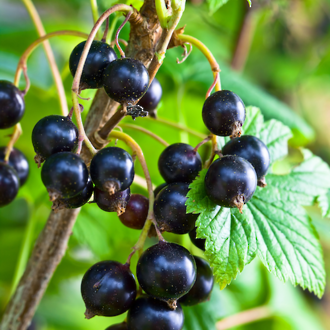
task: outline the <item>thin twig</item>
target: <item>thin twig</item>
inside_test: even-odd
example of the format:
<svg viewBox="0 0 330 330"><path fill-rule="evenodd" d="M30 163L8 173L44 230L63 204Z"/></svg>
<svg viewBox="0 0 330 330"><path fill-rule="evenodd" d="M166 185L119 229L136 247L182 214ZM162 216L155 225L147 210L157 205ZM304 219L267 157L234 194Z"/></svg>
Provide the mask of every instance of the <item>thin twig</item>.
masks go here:
<svg viewBox="0 0 330 330"><path fill-rule="evenodd" d="M197 152L200 147L204 144L211 140L212 139L212 135L210 135L208 136L199 143L194 149L195 152Z"/></svg>
<svg viewBox="0 0 330 330"><path fill-rule="evenodd" d="M132 13L133 12L128 12L125 19L118 29L115 36L115 41L117 48L118 49L120 53L122 58L125 58L125 54L121 47L120 46L118 40L119 34L122 29L129 19Z"/></svg>
<svg viewBox="0 0 330 330"><path fill-rule="evenodd" d="M109 16L106 20L104 33L102 38L101 40L102 42L106 42L107 37L109 29L109 18L110 20Z"/></svg>
<svg viewBox="0 0 330 330"><path fill-rule="evenodd" d="M213 89L217 84L219 80L219 73L217 73L219 72L215 73L214 81L208 90L206 94L206 100L209 97Z"/></svg>
<svg viewBox="0 0 330 330"><path fill-rule="evenodd" d="M16 142L19 138L22 133L22 128L20 123L19 123L15 125L14 130L14 131L8 144L7 143L6 151L4 159L5 162L8 162L9 160L10 155L13 148Z"/></svg>

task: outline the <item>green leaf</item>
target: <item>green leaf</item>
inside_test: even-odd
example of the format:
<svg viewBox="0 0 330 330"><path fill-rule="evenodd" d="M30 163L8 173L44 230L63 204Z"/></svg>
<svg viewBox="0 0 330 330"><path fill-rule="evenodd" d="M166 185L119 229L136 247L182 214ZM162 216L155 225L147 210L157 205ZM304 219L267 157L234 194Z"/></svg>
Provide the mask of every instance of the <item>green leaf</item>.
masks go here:
<svg viewBox="0 0 330 330"><path fill-rule="evenodd" d="M228 2L230 0L207 0L207 2L209 6L210 13L212 14L216 11L222 6ZM247 0L248 3L251 8L251 0Z"/></svg>
<svg viewBox="0 0 330 330"><path fill-rule="evenodd" d="M243 270L244 266L253 260L256 254L256 239L252 223L252 218L248 212L241 215L237 209L222 208L210 201L205 192L204 187L204 180L207 170L203 170L195 181L190 186L191 190L188 192L187 209L187 213L200 213L196 225L198 226L197 237L206 239L206 255L212 267L214 267L214 273L216 281L219 282L221 290L227 286Z"/></svg>
<svg viewBox="0 0 330 330"><path fill-rule="evenodd" d="M330 192L329 190L327 194L318 196L317 201L319 204L320 209L321 207L322 212L322 216L325 217L330 217Z"/></svg>

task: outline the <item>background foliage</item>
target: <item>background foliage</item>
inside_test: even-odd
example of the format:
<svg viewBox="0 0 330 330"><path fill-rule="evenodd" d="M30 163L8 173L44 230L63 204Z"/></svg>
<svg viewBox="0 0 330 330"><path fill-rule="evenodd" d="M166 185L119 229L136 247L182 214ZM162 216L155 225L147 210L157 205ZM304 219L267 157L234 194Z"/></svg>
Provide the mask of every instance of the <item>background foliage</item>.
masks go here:
<svg viewBox="0 0 330 330"><path fill-rule="evenodd" d="M186 33L195 36L208 46L220 62L223 88L230 89L240 95L246 104L259 107L265 119L277 119L292 129L293 136L290 140L289 157L275 163L273 167L276 173L286 174L292 166L302 161L302 153L296 147L306 146L329 163L330 159L329 111L330 63L330 2L326 0L254 1L252 8L255 27L251 49L243 73L234 72L230 67L233 52L242 21L247 9L246 0L230 0L217 11L215 3L189 2L180 25L186 24ZM69 243L69 249L52 280L35 318L38 329L84 330L105 328L112 323L122 320L123 316L115 318L96 318L88 321L83 318L84 307L79 287L82 274L95 262L106 259L124 261L140 233L122 226L116 215L102 212L94 205L87 205L82 209ZM30 178L13 204L0 209L0 311L5 307L17 275L21 272L33 242L44 225L51 206L40 178L40 171L33 163L34 153L30 138L33 127L38 120L47 115L60 113L56 90L41 46L28 61L28 69L32 87L26 98L27 110L22 122L24 133L17 145L29 158L31 169ZM246 266L241 275L222 291L215 288L211 301L186 311L186 330L211 329L216 319L250 308L267 304L275 310L274 317L238 329L326 329L330 328L329 309L330 293L328 288L321 300L289 283L284 284L271 275L258 259ZM157 77L163 85L163 99L158 111L160 117L181 123L207 134L201 118L201 110L206 90L213 79L208 64L196 48L184 63L178 66L175 61L181 55L182 49L174 49L169 51ZM2 0L0 4L0 79L12 80L19 57L30 43L38 37L23 4L17 0ZM48 33L56 30L73 29L89 32L92 26L92 17L88 0L55 1L35 1ZM68 67L68 60L71 50L80 40L69 36L51 41L64 82L69 100L72 79ZM154 184L163 183L157 168L157 161L162 149L158 142L127 128L128 133L139 142L145 154ZM135 123L155 132L170 143L181 141L194 145L200 142L198 138L148 119L138 118ZM324 252L325 264L329 275L329 219L323 219L317 207L309 205L306 209L319 233ZM169 240L182 243L195 254L200 254L186 236L166 235ZM114 4L107 0L100 0L100 12ZM9 131L1 131L0 145L5 145ZM319 203L327 210L330 198L323 196ZM147 194L142 188L134 184L133 191ZM125 26L121 36L127 38L129 27ZM203 157L207 158L208 150L206 145L201 151ZM307 199L309 190L318 188L306 184ZM85 91L84 96L93 96L93 91ZM136 0L133 5L139 6L143 2ZM136 173L143 175L138 164ZM132 266L133 270L137 261L134 256ZM156 241L148 240L149 246ZM90 105L84 102L86 109Z"/></svg>

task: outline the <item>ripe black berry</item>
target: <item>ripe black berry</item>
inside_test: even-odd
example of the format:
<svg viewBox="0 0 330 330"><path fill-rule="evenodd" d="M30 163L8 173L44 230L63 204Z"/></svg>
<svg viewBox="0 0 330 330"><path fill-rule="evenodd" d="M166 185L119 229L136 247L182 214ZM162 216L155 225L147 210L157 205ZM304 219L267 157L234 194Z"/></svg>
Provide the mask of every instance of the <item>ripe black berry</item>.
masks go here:
<svg viewBox="0 0 330 330"><path fill-rule="evenodd" d="M230 141L223 147L222 152L223 155L233 155L241 157L249 161L254 168L256 172L258 179L262 179L266 174L270 164L270 155L267 147L261 140L254 136L245 135L238 138L233 139Z"/></svg>
<svg viewBox="0 0 330 330"><path fill-rule="evenodd" d="M197 214L191 214L193 213L186 214L186 205L185 205L187 198L186 196L189 190L189 184L185 183L173 183L168 185L160 191L155 200L154 207L154 212L157 223L161 231L165 231L170 232L177 234L185 234L194 229L196 220L198 216Z"/></svg>
<svg viewBox="0 0 330 330"><path fill-rule="evenodd" d="M93 181L97 188L104 191L108 191L110 194L127 189L132 183L134 178L134 165L133 160L129 153L122 149L117 147L109 147L103 149L96 154L92 160L90 167L90 173Z"/></svg>
<svg viewBox="0 0 330 330"><path fill-rule="evenodd" d="M204 123L209 130L214 134L220 136L230 136L235 137L240 136L241 132L241 128L245 120L245 107L243 101L234 93L230 91L226 90L222 90L214 93L209 96L204 103L202 113Z"/></svg>
<svg viewBox="0 0 330 330"><path fill-rule="evenodd" d="M123 191L119 191L111 195L107 192L102 191L97 188L95 188L94 195L94 200L97 204L99 208L107 212L117 212L118 216L125 212L125 210L130 199L130 188L128 188Z"/></svg>
<svg viewBox="0 0 330 330"><path fill-rule="evenodd" d="M185 295L178 300L183 305L191 306L198 304L207 300L208 299L213 288L214 279L213 275L212 270L208 262L200 257L194 256L196 264L197 270L197 275L196 280L191 290Z"/></svg>
<svg viewBox="0 0 330 330"><path fill-rule="evenodd" d="M138 194L132 194L130 199L127 205L124 213L119 216L120 221L126 226L133 229L142 229L147 218L149 205L149 199L142 195Z"/></svg>
<svg viewBox="0 0 330 330"><path fill-rule="evenodd" d="M127 323L125 322L119 324L115 324L105 329L106 330L128 330Z"/></svg>
<svg viewBox="0 0 330 330"><path fill-rule="evenodd" d="M16 171L19 177L20 181L20 187L25 183L28 177L29 173L29 164L26 157L25 156L21 151L15 148L13 148L10 154L8 164L9 166L13 167ZM6 147L0 147L0 162L4 160L6 151Z"/></svg>
<svg viewBox="0 0 330 330"><path fill-rule="evenodd" d="M169 300L177 299L187 293L192 287L196 278L196 266L193 256L183 247L177 244L160 241L159 243L148 248L141 256L137 265L137 277L140 285L146 293L160 299Z"/></svg>
<svg viewBox="0 0 330 330"><path fill-rule="evenodd" d="M162 89L161 85L158 80L154 78L147 91L143 96L137 104L143 107L145 111L148 111L150 116L155 118L155 112L154 112L158 105L161 99L162 95Z"/></svg>
<svg viewBox="0 0 330 330"><path fill-rule="evenodd" d="M61 152L70 152L74 150L77 146L78 142L78 135L79 135L77 127L73 123L70 118L58 115L51 115L41 119L35 126L32 133L32 141L36 154L40 156L44 160L50 156L56 153Z"/></svg>
<svg viewBox="0 0 330 330"><path fill-rule="evenodd" d="M215 203L224 207L237 207L242 212L243 205L251 199L256 189L257 183L257 178L256 173L252 165L246 160L240 157L228 155L221 158L212 163L205 177L205 188L207 196Z"/></svg>
<svg viewBox="0 0 330 330"><path fill-rule="evenodd" d="M65 208L67 208L71 209L78 208L86 204L90 199L93 193L94 189L92 181L90 177L88 177L88 180L86 185L84 189L79 193L73 197L66 199L60 199L56 200L53 204L53 210L57 210Z"/></svg>
<svg viewBox="0 0 330 330"><path fill-rule="evenodd" d="M86 306L86 310L85 314L88 319L96 315L105 316L114 316L122 314L130 308L135 299L137 291L134 277L127 264L124 265L115 261L102 261L92 266L85 274L82 280L81 287L81 294Z"/></svg>
<svg viewBox="0 0 330 330"><path fill-rule="evenodd" d="M181 307L178 303L178 307L174 310L170 309L166 303L166 302L150 297L146 296L142 296L135 301L129 311L127 317L127 324L129 330L180 330L183 328L184 320L184 315Z"/></svg>
<svg viewBox="0 0 330 330"><path fill-rule="evenodd" d="M158 161L158 168L160 173L164 179L167 183L182 182L190 183L195 179L199 172L202 168L202 161L199 153L195 151L193 147L187 144L183 143L178 143L168 146L162 153Z"/></svg>
<svg viewBox="0 0 330 330"><path fill-rule="evenodd" d="M139 61L131 58L120 58L110 63L106 68L103 75L103 82L105 91L111 98L120 103L127 103L134 102L141 98L148 89L149 81L149 75L147 70L143 64Z"/></svg>
<svg viewBox="0 0 330 330"><path fill-rule="evenodd" d="M4 129L12 127L20 121L24 114L25 108L25 104L23 96L21 92L15 85L8 81L4 80L0 80L0 129Z"/></svg>
<svg viewBox="0 0 330 330"><path fill-rule="evenodd" d="M195 246L204 251L205 251L205 239L201 239L196 237L196 228L197 230L196 226L192 231L189 232L189 236L191 241Z"/></svg>
<svg viewBox="0 0 330 330"><path fill-rule="evenodd" d="M4 206L12 202L15 198L18 192L19 188L19 178L16 171L10 166L2 162L0 162L0 207Z"/></svg>
<svg viewBox="0 0 330 330"><path fill-rule="evenodd" d="M53 201L58 198L70 198L80 193L86 186L89 177L87 168L85 164L79 156L75 154L67 152L60 152L49 157L44 164L41 173L42 182L46 187L49 193L51 201Z"/></svg>
<svg viewBox="0 0 330 330"><path fill-rule="evenodd" d="M154 196L157 197L157 196L162 189L168 185L167 183L164 183L158 186L154 189Z"/></svg>
<svg viewBox="0 0 330 330"><path fill-rule="evenodd" d="M114 50L107 44L101 41L93 41L84 65L83 70L81 77L80 89L84 89L89 88L93 89L95 88L99 88L103 87L102 78L104 70L109 63L118 58ZM73 50L70 56L69 65L72 76L75 76L79 61L85 45L86 41L83 41L76 46Z"/></svg>

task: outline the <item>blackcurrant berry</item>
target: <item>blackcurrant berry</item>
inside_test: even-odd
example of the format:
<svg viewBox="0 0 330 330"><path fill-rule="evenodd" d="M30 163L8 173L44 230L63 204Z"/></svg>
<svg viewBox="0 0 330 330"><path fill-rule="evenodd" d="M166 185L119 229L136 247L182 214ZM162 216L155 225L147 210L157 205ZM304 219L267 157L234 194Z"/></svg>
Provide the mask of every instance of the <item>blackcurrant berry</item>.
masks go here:
<svg viewBox="0 0 330 330"><path fill-rule="evenodd" d="M226 144L222 149L222 155L233 155L241 157L249 161L256 171L257 177L259 180L263 178L267 172L270 164L270 155L267 147L261 140L254 136L245 135L238 138L233 139Z"/></svg>
<svg viewBox="0 0 330 330"><path fill-rule="evenodd" d="M189 232L189 236L191 241L195 246L204 251L205 251L205 239L201 239L196 237L196 228L197 230L196 226L192 231Z"/></svg>
<svg viewBox="0 0 330 330"><path fill-rule="evenodd" d="M142 229L147 218L149 205L149 199L142 195L138 194L132 194L126 208L125 212L119 216L120 221L126 226L133 229Z"/></svg>
<svg viewBox="0 0 330 330"><path fill-rule="evenodd" d="M251 199L256 189L257 183L257 178L256 173L252 165L246 160L240 157L228 155L230 156L225 156L213 162L207 172L205 179L205 188L207 196L215 203L224 207L237 207L242 212L243 205Z"/></svg>
<svg viewBox="0 0 330 330"><path fill-rule="evenodd" d="M194 229L196 220L198 216L198 214L186 213L186 205L185 205L187 198L186 196L189 190L189 184L185 183L172 183L163 188L157 196L154 203L154 212L157 223L161 231L165 231L170 232L177 234L185 234L189 232Z"/></svg>
<svg viewBox="0 0 330 330"><path fill-rule="evenodd" d="M86 186L89 176L87 167L81 158L75 154L67 152L60 152L49 157L44 164L41 173L42 182L46 187L49 193L51 201L53 201L58 198L71 198L83 191Z"/></svg>
<svg viewBox="0 0 330 330"><path fill-rule="evenodd" d="M115 324L105 329L106 330L128 330L127 323L125 322L119 324Z"/></svg>
<svg viewBox="0 0 330 330"><path fill-rule="evenodd" d="M9 158L8 165L14 168L16 171L19 177L20 181L20 187L25 183L28 177L29 173L29 164L26 157L25 156L21 151L15 148L13 148L10 154ZM6 152L6 147L0 147L0 162L4 160Z"/></svg>
<svg viewBox="0 0 330 330"><path fill-rule="evenodd" d="M129 330L180 330L183 328L184 320L184 315L181 307L178 303L178 307L174 310L170 309L166 303L166 302L150 297L146 296L142 296L135 301L129 311L127 317L127 324Z"/></svg>
<svg viewBox="0 0 330 330"><path fill-rule="evenodd" d="M106 43L99 41L94 40L91 46L83 68L83 71L81 76L80 89L84 89L88 88L92 89L99 88L103 87L102 78L104 70L109 63L118 58L114 50ZM85 45L86 41L83 41L76 46L73 50L70 56L69 63L70 70L73 77L74 77L78 66L79 61Z"/></svg>
<svg viewBox="0 0 330 330"><path fill-rule="evenodd" d="M245 107L243 101L234 93L230 91L226 90L222 90L214 93L209 96L204 103L202 113L204 123L209 130L214 134L220 136L230 136L235 137L240 136L241 132L241 128L245 120Z"/></svg>
<svg viewBox="0 0 330 330"><path fill-rule="evenodd" d="M59 210L64 208L75 209L73 208L78 208L86 204L90 199L93 193L94 189L92 181L90 177L89 177L86 185L84 189L79 193L73 197L66 199L58 199L54 201L52 209L55 210Z"/></svg>
<svg viewBox="0 0 330 330"><path fill-rule="evenodd" d="M25 104L22 92L13 84L11 82L4 80L0 80L0 129L4 129L12 127L20 121L24 114L25 108Z"/></svg>
<svg viewBox="0 0 330 330"><path fill-rule="evenodd" d="M161 99L162 95L162 89L161 85L158 80L154 78L147 91L143 96L137 104L141 106L145 109L144 110L149 112L149 116L156 118L155 117L155 111Z"/></svg>
<svg viewBox="0 0 330 330"><path fill-rule="evenodd" d="M114 100L120 103L126 103L134 102L141 98L148 89L149 81L149 75L147 70L143 64L139 61L131 58L120 58L110 63L106 68L103 75L103 82L106 93Z"/></svg>
<svg viewBox="0 0 330 330"><path fill-rule="evenodd" d="M19 178L16 171L10 166L2 162L0 162L0 207L7 205L12 202L15 198L18 192L19 188Z"/></svg>
<svg viewBox="0 0 330 330"><path fill-rule="evenodd" d="M102 261L92 266L85 274L82 280L81 287L81 294L86 306L86 310L85 314L88 319L96 315L105 316L114 316L122 314L130 308L135 299L137 291L134 277L127 264L124 265L115 261Z"/></svg>
<svg viewBox="0 0 330 330"><path fill-rule="evenodd" d="M41 157L41 161L45 160L50 156L56 153L61 152L70 152L74 150L77 146L79 133L77 128L74 124L69 117L66 117L58 115L51 115L41 119L35 126L32 132L32 141L34 149L37 155Z"/></svg>
<svg viewBox="0 0 330 330"><path fill-rule="evenodd" d="M119 191L111 195L107 192L102 191L97 188L95 188L94 195L94 200L97 204L99 208L107 212L117 212L118 216L125 212L125 210L130 199L130 188L128 188L123 191Z"/></svg>
<svg viewBox="0 0 330 330"><path fill-rule="evenodd" d="M164 183L158 186L154 189L154 196L157 197L157 196L162 189L168 185L167 183Z"/></svg>
<svg viewBox="0 0 330 330"><path fill-rule="evenodd" d="M141 256L137 265L137 277L140 285L145 292L150 295L165 300L174 300L179 298L188 292L192 287L196 278L196 266L193 256L183 247L177 244L160 241L159 243L148 248Z"/></svg>
<svg viewBox="0 0 330 330"><path fill-rule="evenodd" d="M93 181L97 188L104 191L108 191L110 195L118 191L122 191L128 188L132 183L135 175L134 170L134 165L133 160L129 153L122 149L117 147L109 147L103 149L97 153L94 157L91 162L90 169L90 173Z"/></svg>
<svg viewBox="0 0 330 330"><path fill-rule="evenodd" d="M190 183L195 179L199 172L202 168L202 161L199 153L195 151L193 147L187 144L183 143L177 143L169 146L163 151L159 158L158 163L158 168L160 173L164 179L167 183L182 182Z"/></svg>
<svg viewBox="0 0 330 330"><path fill-rule="evenodd" d="M208 262L200 257L194 256L196 264L197 270L197 275L196 280L191 290L185 295L178 300L183 305L192 306L203 302L208 299L213 288L214 280L212 270Z"/></svg>

